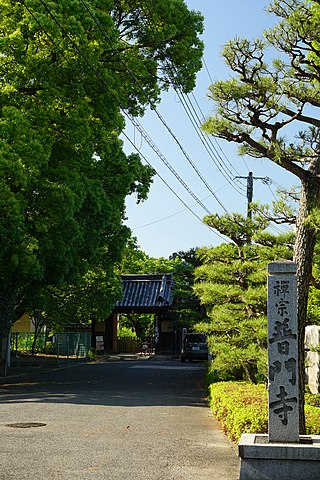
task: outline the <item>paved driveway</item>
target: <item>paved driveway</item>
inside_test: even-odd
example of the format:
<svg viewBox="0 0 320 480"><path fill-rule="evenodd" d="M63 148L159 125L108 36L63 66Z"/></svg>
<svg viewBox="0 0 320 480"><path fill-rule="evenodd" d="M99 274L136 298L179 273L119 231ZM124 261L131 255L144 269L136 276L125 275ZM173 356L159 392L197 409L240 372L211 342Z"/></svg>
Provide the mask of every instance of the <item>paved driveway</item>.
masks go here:
<svg viewBox="0 0 320 480"><path fill-rule="evenodd" d="M234 480L238 479L239 465L235 450L220 431L207 406L202 385L204 370L202 364L195 363L183 365L174 361L165 362L142 360L136 361L90 364L30 376L25 379L11 379L0 386L0 480L7 480L101 480ZM25 423L27 428L17 428L9 424ZM36 427L32 424L46 424Z"/></svg>

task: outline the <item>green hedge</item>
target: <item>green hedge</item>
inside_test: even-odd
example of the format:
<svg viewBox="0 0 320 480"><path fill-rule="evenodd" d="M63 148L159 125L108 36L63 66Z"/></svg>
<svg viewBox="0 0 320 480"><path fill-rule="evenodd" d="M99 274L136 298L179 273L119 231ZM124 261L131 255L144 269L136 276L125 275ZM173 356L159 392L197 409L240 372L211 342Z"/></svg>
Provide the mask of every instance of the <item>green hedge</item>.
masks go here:
<svg viewBox="0 0 320 480"><path fill-rule="evenodd" d="M230 440L234 441L238 441L243 433L268 433L268 414L267 391L264 385L255 385L242 382L218 382L209 385L209 400L210 406L215 416L220 423L224 431ZM315 395L307 394L305 409L307 434L320 434L320 395Z"/></svg>

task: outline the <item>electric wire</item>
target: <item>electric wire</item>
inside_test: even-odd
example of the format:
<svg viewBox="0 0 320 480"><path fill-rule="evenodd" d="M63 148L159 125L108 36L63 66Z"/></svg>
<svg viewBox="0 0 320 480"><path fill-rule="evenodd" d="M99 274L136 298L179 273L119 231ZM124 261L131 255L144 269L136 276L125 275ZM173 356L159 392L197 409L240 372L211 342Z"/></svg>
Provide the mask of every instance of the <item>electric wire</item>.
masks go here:
<svg viewBox="0 0 320 480"><path fill-rule="evenodd" d="M270 185L267 184L267 186L271 194L275 201L277 201L277 199L275 195L270 186Z"/></svg>
<svg viewBox="0 0 320 480"><path fill-rule="evenodd" d="M240 194L244 196L244 193L239 190L239 186L234 180L234 179L227 170L225 165L220 161L213 143L208 141L208 137L202 132L198 125L198 123L193 113L193 108L192 103L190 107L190 99L175 87L175 91L195 131L204 147L213 161L217 168L224 177L233 188Z"/></svg>
<svg viewBox="0 0 320 480"><path fill-rule="evenodd" d="M214 150L216 155L220 158L221 161L223 161L221 155L223 156L230 166L230 169L228 167L228 169L231 175L234 175L234 173L229 169L234 170L235 174L239 175L240 175L240 173L230 161L227 156L223 150L216 137L212 136L206 137L205 135L205 137L209 142ZM195 92L191 92L191 96L199 111L202 117L201 120L197 114L197 116L199 123L199 125L205 121L205 116L201 107L194 93ZM214 141L216 145L215 147L212 143L212 137ZM191 106L193 102L191 102L188 94L187 96L189 99ZM196 114L196 112L193 106L194 113L195 112ZM183 92L182 95L184 95Z"/></svg>
<svg viewBox="0 0 320 480"><path fill-rule="evenodd" d="M181 210L172 214L162 218L137 227L132 227L133 232L134 231L143 228L148 227L166 220L176 216L186 211L186 209L182 209L184 210Z"/></svg>
<svg viewBox="0 0 320 480"><path fill-rule="evenodd" d="M235 174L240 175L240 174L229 160L216 138L217 137L211 136L204 136L204 137L211 146L213 150L213 154L217 160L219 159L223 162L221 155L223 155L226 161L229 164L230 168L224 164L224 167L230 175L231 177ZM206 118L203 111L201 106L198 101L194 93L186 94L180 89L181 96L186 97L189 104L196 117L198 122L197 127L200 129L201 124ZM197 107L199 112L200 112L201 118L199 116L193 104L194 102ZM216 145L217 146L213 145L212 137ZM234 170L234 174L231 170L230 169ZM192 97L193 103L191 99L189 98ZM221 154L217 151L220 150Z"/></svg>
<svg viewBox="0 0 320 480"><path fill-rule="evenodd" d="M179 211L156 220L143 225L141 225L137 227L132 227L132 230L135 231L135 230L147 227L161 222L171 218L185 212L187 210L185 209ZM224 187L219 188L219 190L223 189L226 185L222 186ZM203 199L204 200L205 200L211 196L208 196ZM194 204L190 206L192 207L196 205L197 204Z"/></svg>
<svg viewBox="0 0 320 480"><path fill-rule="evenodd" d="M137 129L152 149L162 161L165 165L173 174L190 195L192 196L203 209L206 213L210 215L211 213L210 211L201 201L188 186L168 161L154 142L139 122L130 113L124 112L131 122ZM219 202L223 209L227 212L223 204ZM217 198L214 192L213 195Z"/></svg>
<svg viewBox="0 0 320 480"><path fill-rule="evenodd" d="M216 200L218 204L222 207L225 212L228 213L226 208L221 201L217 196L197 167L190 157L181 143L173 131L164 118L160 113L156 107L154 101L147 95L139 81L125 60L117 52L117 56L120 62L124 65L132 79L136 83L151 105L152 109L179 147L183 154L198 176ZM91 9L85 0L80 0L95 23L99 29L103 36L103 37L112 50L114 47L112 42L104 29L99 21L93 13ZM140 128L143 129L143 128L140 124Z"/></svg>
<svg viewBox="0 0 320 480"><path fill-rule="evenodd" d="M181 97L185 98L184 94L181 88L179 89L175 86L175 82L171 79L171 84L179 98L182 105L192 125L210 157L220 172L224 177L237 192L238 193L244 196L244 194L239 190L239 186L234 180L234 174L229 171L228 170L223 161L221 162L222 159L219 155L216 148L214 146L210 137L208 137L202 132L194 118L192 111L196 112L191 101L191 109L186 107L185 103L181 101ZM167 70L171 73L174 68L167 63ZM155 36L157 34L152 27L152 25L149 25ZM233 169L234 168L231 163L226 157L227 160ZM148 12L150 17L152 15ZM216 139L214 140L218 143ZM190 99L187 100L190 102ZM193 117L193 120L190 119ZM201 124L201 121L198 122ZM82 2L85 0L81 0ZM204 116L202 112L203 118Z"/></svg>
<svg viewBox="0 0 320 480"><path fill-rule="evenodd" d="M206 62L204 56L202 60L202 61L206 71L210 80L211 84L215 83L214 82L212 78Z"/></svg>
<svg viewBox="0 0 320 480"><path fill-rule="evenodd" d="M212 85L214 82L214 81L211 75L208 67L204 57L203 58L203 64L207 73L209 79ZM245 157L242 154L241 158L244 163L245 166L248 171L250 170L246 161ZM215 138L217 145L218 146L222 153L228 161L229 161L226 156L221 147ZM239 175L238 171L237 174Z"/></svg>
<svg viewBox="0 0 320 480"><path fill-rule="evenodd" d="M107 83L104 79L89 61L84 53L80 51L78 47L74 42L42 0L39 0L46 11L59 28L60 32L64 34L69 40L73 46L73 47L85 61L89 67L91 67L94 74L104 85L113 96L115 95L108 87ZM191 208L176 192L157 171L157 175L166 186L193 215L213 233L224 241L230 243L230 239L226 238L204 222ZM20 0L22 4L47 36L56 49L62 52L63 57L70 66L70 63L63 51L56 43L23 0ZM150 167L154 168L149 161L136 146L127 134L123 130L119 123L105 110L110 119L133 147ZM210 214L210 211L206 209L198 198L194 196L195 200ZM118 102L118 106L127 117L128 115L121 107Z"/></svg>
<svg viewBox="0 0 320 480"><path fill-rule="evenodd" d="M177 179L180 183L198 204L202 207L205 212L209 215L211 214L210 210L205 206L188 186L168 161L136 118L135 118L129 113L124 110L121 106L121 101L117 96L115 92L110 89L106 81L90 62L87 57L79 48L75 43L70 36L61 25L57 19L47 7L42 0L39 0L46 10L54 22L56 23L60 30L69 40L73 46L73 47L82 57L90 68L92 68L95 75L104 85L112 95L115 99L119 107L123 113L138 130L151 148L165 165Z"/></svg>

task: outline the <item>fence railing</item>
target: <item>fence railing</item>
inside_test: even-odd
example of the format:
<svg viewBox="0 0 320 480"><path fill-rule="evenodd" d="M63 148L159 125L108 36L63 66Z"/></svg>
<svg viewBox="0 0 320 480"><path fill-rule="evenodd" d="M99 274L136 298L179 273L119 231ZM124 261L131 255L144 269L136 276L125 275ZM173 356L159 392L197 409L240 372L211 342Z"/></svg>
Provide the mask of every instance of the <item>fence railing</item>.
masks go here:
<svg viewBox="0 0 320 480"><path fill-rule="evenodd" d="M18 332L12 332L11 335L11 352L22 352L26 353L31 352L34 342L34 333ZM43 332L37 336L34 351L37 352L46 353L46 336Z"/></svg>
<svg viewBox="0 0 320 480"><path fill-rule="evenodd" d="M91 332L58 332L49 340L46 335L42 333L37 337L35 346L34 353L47 355L54 358L52 359L58 363L58 365L82 360L88 357L91 346ZM24 354L31 354L32 348L34 341L34 333L13 332L11 336L11 351L13 356ZM133 337L117 337L117 353L139 353L142 348L143 341ZM50 358L46 358L46 362L49 362Z"/></svg>
<svg viewBox="0 0 320 480"><path fill-rule="evenodd" d="M58 364L68 363L86 359L89 355L89 351L91 347L91 332L62 332L55 335L56 350L58 362Z"/></svg>
<svg viewBox="0 0 320 480"><path fill-rule="evenodd" d="M49 341L45 334L40 334L36 340L34 352L35 353L44 355L43 362L47 363L50 361L55 362L59 365L79 362L88 358L91 345L91 332L57 332ZM14 332L11 337L11 353L13 357L13 361L22 362L22 354L31 354L34 341L34 333Z"/></svg>
<svg viewBox="0 0 320 480"><path fill-rule="evenodd" d="M137 339L138 338L122 337L118 337L117 340L117 352L120 353L138 353L141 347L141 340Z"/></svg>

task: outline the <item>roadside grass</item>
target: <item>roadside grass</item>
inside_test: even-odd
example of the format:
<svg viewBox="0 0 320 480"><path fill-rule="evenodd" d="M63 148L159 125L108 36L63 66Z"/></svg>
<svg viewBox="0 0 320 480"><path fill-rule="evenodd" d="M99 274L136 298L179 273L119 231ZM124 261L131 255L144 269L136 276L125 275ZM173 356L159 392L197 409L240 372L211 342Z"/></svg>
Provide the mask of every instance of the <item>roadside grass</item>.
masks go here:
<svg viewBox="0 0 320 480"><path fill-rule="evenodd" d="M267 392L265 386L261 384L255 385L243 382L237 382L229 381L227 382L217 382L209 385L209 402L212 412L220 423L223 430L231 441L238 442L243 433L268 433L268 415ZM305 403L306 427L307 434L320 435L320 394L315 395L306 392Z"/></svg>

